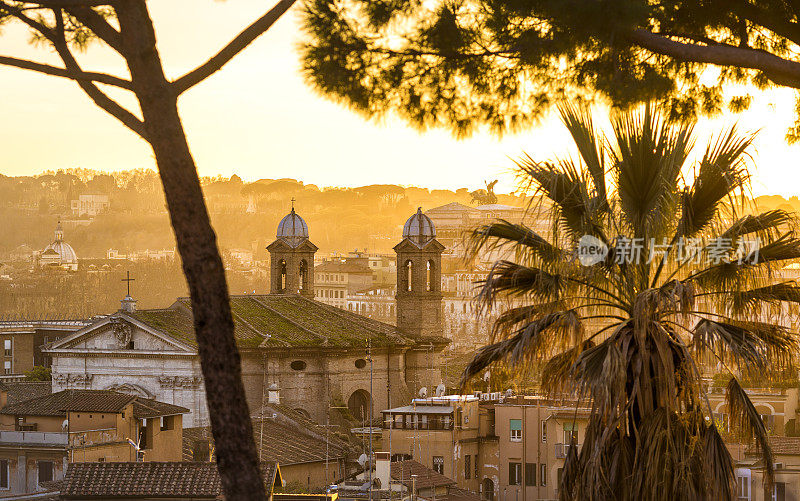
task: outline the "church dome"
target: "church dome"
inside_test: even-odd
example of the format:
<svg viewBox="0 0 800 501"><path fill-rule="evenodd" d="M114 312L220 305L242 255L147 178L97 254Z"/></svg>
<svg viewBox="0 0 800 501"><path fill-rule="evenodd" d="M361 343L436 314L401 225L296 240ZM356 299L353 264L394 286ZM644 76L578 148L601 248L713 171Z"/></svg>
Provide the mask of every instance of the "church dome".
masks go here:
<svg viewBox="0 0 800 501"><path fill-rule="evenodd" d="M309 234L308 227L305 221L295 211L293 207L291 212L284 217L280 222L277 229L277 238L283 240L292 247L296 247L309 238Z"/></svg>
<svg viewBox="0 0 800 501"><path fill-rule="evenodd" d="M78 260L75 252L71 245L63 241L63 232L60 221L55 231L55 240L42 251L41 258L46 264L61 266L73 267L77 265Z"/></svg>
<svg viewBox="0 0 800 501"><path fill-rule="evenodd" d="M421 207L418 211L407 220L404 226L402 237L410 240L417 246L422 247L437 236L434 224L429 217L422 213Z"/></svg>

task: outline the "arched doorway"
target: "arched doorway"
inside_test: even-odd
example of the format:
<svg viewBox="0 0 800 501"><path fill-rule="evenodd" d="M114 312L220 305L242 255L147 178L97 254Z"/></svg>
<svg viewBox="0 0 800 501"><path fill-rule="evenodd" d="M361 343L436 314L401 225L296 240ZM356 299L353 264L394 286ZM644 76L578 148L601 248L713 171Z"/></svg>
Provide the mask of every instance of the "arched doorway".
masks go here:
<svg viewBox="0 0 800 501"><path fill-rule="evenodd" d="M486 501L494 501L494 485L493 481L489 478L485 478L482 483L482 499Z"/></svg>
<svg viewBox="0 0 800 501"><path fill-rule="evenodd" d="M348 408L353 416L359 421L364 421L369 419L369 412L372 402L369 392L362 389L359 389L350 396L348 400Z"/></svg>

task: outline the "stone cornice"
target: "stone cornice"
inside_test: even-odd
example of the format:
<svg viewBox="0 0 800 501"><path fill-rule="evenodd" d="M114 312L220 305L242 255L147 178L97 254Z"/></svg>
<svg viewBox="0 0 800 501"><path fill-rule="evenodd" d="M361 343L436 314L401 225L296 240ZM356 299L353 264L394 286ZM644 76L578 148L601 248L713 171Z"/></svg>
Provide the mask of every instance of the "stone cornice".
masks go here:
<svg viewBox="0 0 800 501"><path fill-rule="evenodd" d="M65 357L102 357L104 356L112 358L193 358L198 356L197 352L192 353L188 352L168 351L132 350L120 350L120 351L104 349L77 349L73 348L65 349L52 349L46 350L47 354Z"/></svg>

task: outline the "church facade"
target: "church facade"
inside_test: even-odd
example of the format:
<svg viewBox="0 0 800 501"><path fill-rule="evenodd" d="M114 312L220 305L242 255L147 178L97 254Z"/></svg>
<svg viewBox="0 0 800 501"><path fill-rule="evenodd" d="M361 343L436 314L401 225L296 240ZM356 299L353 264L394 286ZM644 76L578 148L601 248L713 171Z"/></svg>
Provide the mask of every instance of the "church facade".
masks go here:
<svg viewBox="0 0 800 501"><path fill-rule="evenodd" d="M450 341L442 336L442 314L439 270L442 247L435 239L435 227L420 211L411 217L404 228L402 241L398 245L398 275L398 328L313 300L314 254L318 248L310 241L307 224L293 209L279 224L276 240L268 246L271 258L270 294L234 296L230 297L248 404L254 416L267 401L267 388L280 388L281 402L322 423L332 408L346 407L355 419L365 421L383 410L406 402L424 387L433 389L442 382L438 356ZM114 389L189 408L191 413L184 417L184 427L208 426L208 413L194 332L190 299L182 297L165 309L138 310L132 298L124 298L121 309L49 345L44 351L52 359L53 391L71 388Z"/></svg>

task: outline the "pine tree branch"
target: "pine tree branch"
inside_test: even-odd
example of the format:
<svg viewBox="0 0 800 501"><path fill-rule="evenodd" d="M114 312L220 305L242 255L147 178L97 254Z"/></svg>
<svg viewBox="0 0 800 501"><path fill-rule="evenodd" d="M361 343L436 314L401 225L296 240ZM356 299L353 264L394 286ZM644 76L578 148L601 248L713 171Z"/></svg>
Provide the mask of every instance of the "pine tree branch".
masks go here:
<svg viewBox="0 0 800 501"><path fill-rule="evenodd" d="M89 7L75 7L66 9L66 11L77 19L82 24L88 28L98 37L119 53L121 50L121 34L111 25L97 12Z"/></svg>
<svg viewBox="0 0 800 501"><path fill-rule="evenodd" d="M638 29L628 33L628 39L634 44L652 52L672 57L681 61L711 64L723 66L734 66L762 71L770 80L780 85L800 89L800 62L788 60L767 52L749 48L741 48L723 44L717 45L702 45L680 42L643 29Z"/></svg>
<svg viewBox="0 0 800 501"><path fill-rule="evenodd" d="M172 82L174 92L178 95L204 80L220 69L228 62L268 29L294 4L297 0L280 0L275 6L245 29L215 55L205 63Z"/></svg>
<svg viewBox="0 0 800 501"><path fill-rule="evenodd" d="M759 25L771 31L777 35L785 38L800 46L800 25L787 19L778 17L773 13L764 10L749 2L732 2L731 7L732 10L757 25Z"/></svg>
<svg viewBox="0 0 800 501"><path fill-rule="evenodd" d="M46 8L50 9L55 8L94 7L111 5L115 2L111 0L23 0L23 4L30 4L35 5L41 8Z"/></svg>
<svg viewBox="0 0 800 501"><path fill-rule="evenodd" d="M114 86L128 90L132 90L132 83L124 79L103 73L87 72L76 72L37 62L5 56L0 56L0 65L8 66L35 71L49 75L62 77L78 81L92 81Z"/></svg>
<svg viewBox="0 0 800 501"><path fill-rule="evenodd" d="M96 105L117 119L124 125L142 137L147 140L144 122L100 90L92 81L76 80L78 84ZM63 15L60 9L55 9L56 29L41 33L50 40L67 69L72 72L83 73L82 69L70 51L65 37Z"/></svg>

